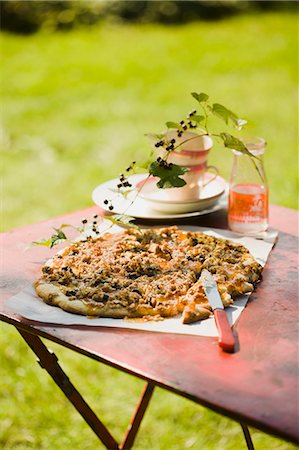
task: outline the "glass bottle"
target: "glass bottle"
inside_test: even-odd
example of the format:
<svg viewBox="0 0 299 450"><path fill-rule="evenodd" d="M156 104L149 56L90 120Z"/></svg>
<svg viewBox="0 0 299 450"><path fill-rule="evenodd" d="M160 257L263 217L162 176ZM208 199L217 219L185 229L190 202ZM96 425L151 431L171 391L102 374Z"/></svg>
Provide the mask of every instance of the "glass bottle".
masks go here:
<svg viewBox="0 0 299 450"><path fill-rule="evenodd" d="M248 235L254 235L267 230L268 226L268 188L263 161L263 156L266 146L266 141L262 138L255 137L251 138L241 139L253 157L250 156L233 149L234 158L230 181L228 218L229 228L235 232Z"/></svg>

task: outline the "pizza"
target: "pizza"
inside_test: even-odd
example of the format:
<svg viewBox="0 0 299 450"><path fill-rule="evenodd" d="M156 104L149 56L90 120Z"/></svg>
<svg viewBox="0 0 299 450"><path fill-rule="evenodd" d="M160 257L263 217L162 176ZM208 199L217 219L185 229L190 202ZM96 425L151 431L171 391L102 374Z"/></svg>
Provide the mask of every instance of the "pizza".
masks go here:
<svg viewBox="0 0 299 450"><path fill-rule="evenodd" d="M183 231L175 227L142 230L130 229L116 233L107 233L99 237L89 237L83 240L73 242L70 246L59 252L43 266L41 276L35 284L36 293L47 303L59 307L68 312L94 317L159 319L181 315L183 323L189 323L208 318L212 313L208 300L205 295L200 278L201 271L205 268L213 274L224 306L230 306L238 296L252 291L261 278L262 267L244 246L228 240L214 237L198 231Z"/></svg>

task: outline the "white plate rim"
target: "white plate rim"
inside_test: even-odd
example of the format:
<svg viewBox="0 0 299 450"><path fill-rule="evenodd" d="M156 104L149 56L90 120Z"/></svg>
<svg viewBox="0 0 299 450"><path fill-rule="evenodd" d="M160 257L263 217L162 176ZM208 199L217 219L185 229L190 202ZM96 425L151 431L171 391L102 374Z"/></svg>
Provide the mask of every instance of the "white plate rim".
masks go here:
<svg viewBox="0 0 299 450"><path fill-rule="evenodd" d="M218 176L220 178L224 181L226 187L223 194L217 202L208 208L198 211L194 211L190 212L173 214L167 213L160 213L157 211L152 210L148 207L150 215L141 214L137 214L127 213L129 214L137 219L164 220L166 220L195 217L212 213L224 208L227 206L228 192L228 184L222 177ZM101 198L106 191L109 196L109 188L116 186L119 181L118 177L107 181L95 187L92 193L92 199L95 204L106 211L106 212L111 213L107 204L107 206L103 204L103 200L99 201L98 197L101 191ZM133 185L147 175L143 173L144 174L136 174L129 177L128 179ZM113 213L118 214L127 214L126 212L117 210L113 210ZM140 197L137 197L135 201L145 203L146 201Z"/></svg>

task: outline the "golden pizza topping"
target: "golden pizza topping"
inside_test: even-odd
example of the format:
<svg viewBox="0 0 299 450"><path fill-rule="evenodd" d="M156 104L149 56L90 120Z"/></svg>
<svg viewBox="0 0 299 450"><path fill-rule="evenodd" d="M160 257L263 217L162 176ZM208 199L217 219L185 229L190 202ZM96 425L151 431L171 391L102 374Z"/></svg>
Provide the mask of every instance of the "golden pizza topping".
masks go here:
<svg viewBox="0 0 299 450"><path fill-rule="evenodd" d="M184 323L205 318L210 315L210 307L199 279L202 269L208 269L215 277L224 306L234 303L232 299L246 292L251 292L260 278L262 268L253 258L247 249L241 245L199 232L182 231L175 227L139 231L131 229L117 233L75 242L69 247L54 256L50 263L44 267L42 276L36 284L37 293L48 303L55 304L69 311L90 316L117 317L126 317L159 316L170 317L182 313L184 309Z"/></svg>

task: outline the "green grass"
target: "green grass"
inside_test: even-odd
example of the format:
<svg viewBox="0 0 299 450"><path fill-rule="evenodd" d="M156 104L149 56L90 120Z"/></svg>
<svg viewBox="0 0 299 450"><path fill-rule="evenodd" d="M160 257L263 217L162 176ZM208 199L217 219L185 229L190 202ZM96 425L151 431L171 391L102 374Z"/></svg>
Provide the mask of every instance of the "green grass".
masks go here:
<svg viewBox="0 0 299 450"><path fill-rule="evenodd" d="M119 174L132 159L142 160L150 149L144 133L163 130L165 120L176 120L196 106L189 92L202 90L249 120L248 133L265 137L269 143L265 159L272 202L290 207L297 208L297 187L296 18L293 14L272 14L241 16L222 22L196 23L174 27L106 24L93 28L53 34L40 33L25 37L2 34L2 78L3 122L2 169L4 198L2 229L7 229L91 205L90 191L98 184ZM34 358L13 328L1 324L0 449L86 449L101 448L97 439L48 377L34 362ZM146 415L136 442L136 450L178 450L187 449L220 450L243 450L245 446L239 424L179 397L158 389ZM50 344L60 358L64 368L117 438L121 438L143 385L141 381L54 345ZM297 447L252 429L256 450L291 450ZM216 164L225 178L229 177L232 160L230 152L216 146L211 155L211 163Z"/></svg>
<svg viewBox="0 0 299 450"><path fill-rule="evenodd" d="M2 71L3 123L4 219L1 228L6 229L90 205L92 189L101 182L118 175L132 158L142 160L150 148L144 133L163 130L165 121L179 119L196 105L189 92L203 90L211 95L214 100L226 105L249 120L248 134L265 136L269 144L265 159L270 188L270 202L297 208L297 90L296 16L289 14L246 15L222 22L196 23L174 27L147 25L142 26L108 25L66 33L40 34L25 37L2 34L3 67ZM211 155L210 161L218 166L222 175L228 179L232 162L231 151L216 146Z"/></svg>

